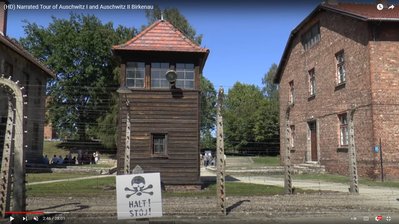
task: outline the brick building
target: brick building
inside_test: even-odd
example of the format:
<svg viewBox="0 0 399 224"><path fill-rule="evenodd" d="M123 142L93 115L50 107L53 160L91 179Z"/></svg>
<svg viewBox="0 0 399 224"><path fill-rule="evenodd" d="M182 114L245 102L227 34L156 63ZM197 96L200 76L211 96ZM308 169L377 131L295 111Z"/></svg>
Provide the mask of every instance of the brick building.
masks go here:
<svg viewBox="0 0 399 224"><path fill-rule="evenodd" d="M11 76L14 81L19 81L19 85L24 87L24 92L27 96L27 100L26 111L23 113L28 117L24 121L24 128L27 132L24 136L24 149L26 153L26 158L29 163L41 162L43 154L43 132L45 120L45 88L48 78L54 78L54 73L41 63L15 41L6 36L7 22L7 11L4 10L4 4L7 4L7 1L1 0L0 3L0 75L7 77ZM9 92L0 87L0 155L2 155L5 134L8 109L8 98Z"/></svg>
<svg viewBox="0 0 399 224"><path fill-rule="evenodd" d="M292 31L282 57L274 81L280 85L280 108L281 158L284 158L286 146L285 131L288 123L291 157L294 164L313 162L324 166L329 173L347 174L349 162L348 145L348 112L353 109L354 136L357 155L358 171L360 176L378 177L380 173L379 153L373 152L373 148L382 141L384 165L384 174L388 177L399 177L399 35L399 8L377 10L375 4L322 3ZM290 110L289 119L285 119L288 106Z"/></svg>

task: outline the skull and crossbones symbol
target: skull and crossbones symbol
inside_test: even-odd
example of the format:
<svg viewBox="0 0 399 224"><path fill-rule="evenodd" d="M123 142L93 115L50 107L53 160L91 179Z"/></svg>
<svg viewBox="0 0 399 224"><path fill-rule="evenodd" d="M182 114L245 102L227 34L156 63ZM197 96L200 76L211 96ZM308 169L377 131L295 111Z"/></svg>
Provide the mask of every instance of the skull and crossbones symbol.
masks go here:
<svg viewBox="0 0 399 224"><path fill-rule="evenodd" d="M140 196L143 194L153 195L153 192L151 191L145 191L153 188L153 185L151 184L146 187L145 186L145 179L141 176L136 176L132 179L131 183L132 187L131 189L128 187L125 188L125 191L130 191L134 193L128 194L127 193L126 198L128 198L134 195Z"/></svg>

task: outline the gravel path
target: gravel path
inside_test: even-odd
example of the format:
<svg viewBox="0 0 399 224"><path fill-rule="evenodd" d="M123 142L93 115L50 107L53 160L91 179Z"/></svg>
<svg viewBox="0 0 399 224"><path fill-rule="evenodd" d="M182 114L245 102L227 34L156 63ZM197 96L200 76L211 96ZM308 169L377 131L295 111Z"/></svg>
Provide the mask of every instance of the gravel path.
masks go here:
<svg viewBox="0 0 399 224"><path fill-rule="evenodd" d="M298 194L289 196L281 195L258 197L227 197L227 208L228 214L226 218L230 220L251 220L255 222L261 220L278 221L279 219L300 218L324 219L331 218L341 218L348 221L353 216L357 217L383 215L385 216L390 215L399 214L399 210L388 206L386 207L376 204L370 199L357 195L352 195L345 193L327 193L317 194ZM68 221L87 219L105 220L110 219L116 220L116 198L114 197L81 198L28 198L28 208L31 210L53 212L66 212L63 215ZM197 221L213 219L220 220L216 204L216 199L207 197L191 198L173 197L163 199L163 211L165 217L173 220L188 219Z"/></svg>

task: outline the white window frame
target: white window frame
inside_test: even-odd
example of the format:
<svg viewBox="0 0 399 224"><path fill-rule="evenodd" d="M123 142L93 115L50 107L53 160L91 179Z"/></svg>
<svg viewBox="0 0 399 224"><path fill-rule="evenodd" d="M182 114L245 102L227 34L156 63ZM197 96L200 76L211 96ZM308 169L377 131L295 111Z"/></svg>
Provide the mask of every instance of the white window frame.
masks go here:
<svg viewBox="0 0 399 224"><path fill-rule="evenodd" d="M145 86L145 63L143 62L127 62L126 67L126 86L129 88L144 88ZM128 79L129 80L133 80L134 85L129 85ZM132 73L132 77L129 77L129 73ZM137 81L142 81L142 86L141 84L139 85L138 83L141 83Z"/></svg>
<svg viewBox="0 0 399 224"><path fill-rule="evenodd" d="M335 55L336 59L336 65L337 85L338 85L342 84L346 82L346 78L345 63L345 55L343 50L342 50Z"/></svg>
<svg viewBox="0 0 399 224"><path fill-rule="evenodd" d="M159 62L153 62L155 63L151 63L151 88L160 89L166 89L170 87L170 85L165 76L166 72L170 69L170 65L169 63Z"/></svg>
<svg viewBox="0 0 399 224"><path fill-rule="evenodd" d="M188 89L195 89L195 68L194 64L190 63L176 63L176 72L178 76L176 82L176 86L177 88ZM189 85L192 83L192 86ZM192 78L189 77L192 76Z"/></svg>
<svg viewBox="0 0 399 224"><path fill-rule="evenodd" d="M344 114L340 114L338 115L339 123L339 146L342 147L348 147L349 141L349 137L348 120L347 115L345 112Z"/></svg>
<svg viewBox="0 0 399 224"><path fill-rule="evenodd" d="M295 144L295 125L290 125L290 147L293 148L294 148Z"/></svg>
<svg viewBox="0 0 399 224"><path fill-rule="evenodd" d="M293 80L289 82L289 104L292 105L294 104L295 100L295 89L294 82Z"/></svg>
<svg viewBox="0 0 399 224"><path fill-rule="evenodd" d="M309 93L311 97L316 95L316 83L315 70L314 68L308 71L309 81Z"/></svg>

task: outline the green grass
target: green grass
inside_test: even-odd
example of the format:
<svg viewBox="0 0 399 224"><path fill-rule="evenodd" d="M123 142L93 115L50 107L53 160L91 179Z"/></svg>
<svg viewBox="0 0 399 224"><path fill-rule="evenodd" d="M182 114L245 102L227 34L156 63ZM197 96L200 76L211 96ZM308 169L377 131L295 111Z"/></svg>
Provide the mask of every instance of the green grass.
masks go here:
<svg viewBox="0 0 399 224"><path fill-rule="evenodd" d="M93 174L81 173L28 173L26 178L29 184L30 183L37 182L54 180L67 179L78 178L80 177L93 176Z"/></svg>
<svg viewBox="0 0 399 224"><path fill-rule="evenodd" d="M115 188L114 190L115 182L115 176L110 177L91 179L74 181L70 181L54 183L47 184L31 185L27 185L27 193L28 197L93 197L99 195L106 196L115 194Z"/></svg>
<svg viewBox="0 0 399 224"><path fill-rule="evenodd" d="M334 174L297 174L299 175L294 175L293 178L309 180L319 180L328 182L343 183L348 183L349 185L349 177L347 176L338 175ZM399 188L399 181L386 181L382 182L379 180L374 180L376 181L367 178L361 177L359 177L359 183L364 185L373 186L377 186L390 187Z"/></svg>
<svg viewBox="0 0 399 224"><path fill-rule="evenodd" d="M85 180L60 182L47 184L33 185L27 185L27 195L31 197L80 197L84 196L88 197L92 197L100 195L105 196L115 195L115 177L104 177L106 178L89 179ZM263 196L283 194L284 190L282 187L234 182L226 182L226 196ZM216 184L214 183L208 186L204 189L200 191L190 192L164 192L162 193L164 197L216 197ZM297 192L312 192L297 189Z"/></svg>
<svg viewBox="0 0 399 224"><path fill-rule="evenodd" d="M280 165L280 157L278 156L262 156L258 157L254 157L252 158L255 164L259 165L270 166L276 166Z"/></svg>
<svg viewBox="0 0 399 224"><path fill-rule="evenodd" d="M58 147L58 145L62 142L44 141L43 154L48 156L48 157L50 161L53 156L53 155L57 155L57 157L60 155L64 157L69 153L69 150L67 149L63 149ZM77 156L77 154L72 154L72 156Z"/></svg>
<svg viewBox="0 0 399 224"><path fill-rule="evenodd" d="M96 164L83 164L78 166L81 167L88 167L103 168L111 168L115 166L111 164L105 164L107 163L101 164L103 163L100 163ZM100 160L101 162L101 159Z"/></svg>

